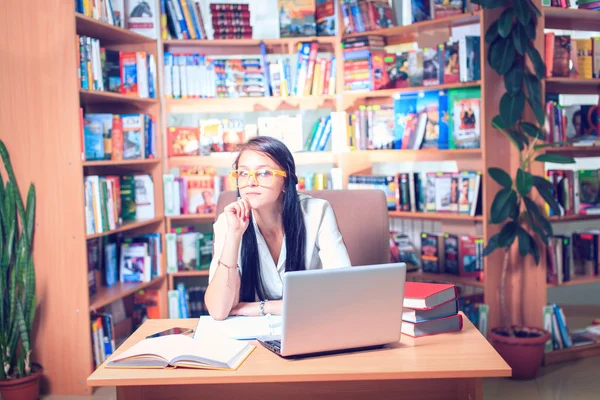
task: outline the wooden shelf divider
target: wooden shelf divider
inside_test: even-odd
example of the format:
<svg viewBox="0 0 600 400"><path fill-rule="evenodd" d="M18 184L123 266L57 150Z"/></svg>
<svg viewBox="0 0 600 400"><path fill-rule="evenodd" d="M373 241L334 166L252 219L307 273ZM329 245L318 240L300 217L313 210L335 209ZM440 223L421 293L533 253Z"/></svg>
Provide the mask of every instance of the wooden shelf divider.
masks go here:
<svg viewBox="0 0 600 400"><path fill-rule="evenodd" d="M574 214L576 215L557 216L553 216L549 218L549 221L553 223L563 223L577 221L595 220L600 219L600 215L592 215L578 214Z"/></svg>
<svg viewBox="0 0 600 400"><path fill-rule="evenodd" d="M106 236L117 233L124 232L144 227L149 226L153 224L160 223L163 219L162 215L154 218L145 220L129 222L124 223L123 225L115 229L104 232L86 235L86 239L92 239L100 237Z"/></svg>
<svg viewBox="0 0 600 400"><path fill-rule="evenodd" d="M555 350L544 354L544 365L546 366L563 362L574 361L595 356L600 356L600 341L592 344L581 346L573 347L566 349Z"/></svg>
<svg viewBox="0 0 600 400"><path fill-rule="evenodd" d="M553 285L549 284L546 286L551 287L564 287L580 285L585 284L595 283L599 283L600 281L600 276L576 276L576 277L570 280L571 281L564 282L558 285Z"/></svg>
<svg viewBox="0 0 600 400"><path fill-rule="evenodd" d="M557 77L545 78L546 84L546 91L549 93L574 94L596 94L600 93L600 79L598 78L589 79L579 78Z"/></svg>
<svg viewBox="0 0 600 400"><path fill-rule="evenodd" d="M389 217L392 218L411 219L434 220L462 221L469 222L483 222L483 216L472 216L464 214L451 213L433 212L424 213L424 212L391 211L390 211L389 212Z"/></svg>
<svg viewBox="0 0 600 400"><path fill-rule="evenodd" d="M397 88L369 91L348 91L343 93L343 97L349 97L357 99L382 98L392 97L396 94L407 93L414 93L424 91L430 91L477 87L482 83L479 81L449 83L427 86L420 86L401 88Z"/></svg>
<svg viewBox="0 0 600 400"><path fill-rule="evenodd" d="M169 216L165 217L172 223L174 222L183 223L211 223L215 222L216 215L213 213L209 214L185 214L174 216Z"/></svg>
<svg viewBox="0 0 600 400"><path fill-rule="evenodd" d="M90 161L86 161L82 162L82 166L87 167L109 167L118 166L151 165L156 165L162 163L160 158L155 159L128 160L108 160Z"/></svg>
<svg viewBox="0 0 600 400"><path fill-rule="evenodd" d="M80 97L81 101L86 104L118 103L127 104L133 104L139 106L158 104L159 100L156 98L143 98L135 96L105 91L98 91L82 89L79 89Z"/></svg>
<svg viewBox="0 0 600 400"><path fill-rule="evenodd" d="M75 14L76 24L76 34L83 35L99 39L104 44L110 44L139 43L148 43L155 42L155 40L123 28L118 27L92 18L76 12Z"/></svg>
<svg viewBox="0 0 600 400"><path fill-rule="evenodd" d="M484 288L484 283L473 278L442 273L439 274L435 273L430 273L419 271L417 272L407 272L406 277L406 281L416 280L421 281L430 281L442 283L449 283L457 285L478 287L479 288Z"/></svg>
<svg viewBox="0 0 600 400"><path fill-rule="evenodd" d="M600 12L595 10L573 9L566 9L558 7L543 7L543 12L545 24L545 28L550 29L572 30L600 32Z"/></svg>
<svg viewBox="0 0 600 400"><path fill-rule="evenodd" d="M157 285L163 282L165 278L164 275L155 278L148 282L137 282L125 283L119 282L110 287L102 286L99 287L97 293L90 297L90 311L98 310L103 307L118 300L126 297L142 289Z"/></svg>
<svg viewBox="0 0 600 400"><path fill-rule="evenodd" d="M207 269L203 270L196 270L180 271L173 273L168 274L173 277L208 277L209 275L209 271L210 270Z"/></svg>

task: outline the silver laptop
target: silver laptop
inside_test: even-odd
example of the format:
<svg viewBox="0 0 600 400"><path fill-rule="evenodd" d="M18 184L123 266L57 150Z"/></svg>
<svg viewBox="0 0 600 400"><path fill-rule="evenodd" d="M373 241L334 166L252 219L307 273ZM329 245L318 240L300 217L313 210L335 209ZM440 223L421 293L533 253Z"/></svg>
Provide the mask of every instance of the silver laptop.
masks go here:
<svg viewBox="0 0 600 400"><path fill-rule="evenodd" d="M281 336L268 336L256 338L263 346L283 357L306 356L335 352L380 347L386 344L399 342L401 334L402 311L406 273L406 264L396 263L333 269L298 271L285 273L283 279L283 312Z"/></svg>

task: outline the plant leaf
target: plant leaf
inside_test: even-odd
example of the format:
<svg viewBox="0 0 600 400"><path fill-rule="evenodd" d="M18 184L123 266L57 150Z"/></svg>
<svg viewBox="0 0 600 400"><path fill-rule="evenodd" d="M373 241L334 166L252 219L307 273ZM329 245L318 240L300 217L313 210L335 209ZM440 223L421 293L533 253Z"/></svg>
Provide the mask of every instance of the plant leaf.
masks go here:
<svg viewBox="0 0 600 400"><path fill-rule="evenodd" d="M516 53L512 38L499 38L490 45L488 59L490 66L500 75L505 75L511 67L514 61Z"/></svg>
<svg viewBox="0 0 600 400"><path fill-rule="evenodd" d="M489 44L491 44L498 36L498 20L495 20L490 26L487 31L485 35L485 41Z"/></svg>
<svg viewBox="0 0 600 400"><path fill-rule="evenodd" d="M523 257L524 257L529 253L530 249L530 235L523 228L519 226L517 230L518 242L519 252L522 258Z"/></svg>
<svg viewBox="0 0 600 400"><path fill-rule="evenodd" d="M547 154L542 154L536 157L535 161L545 162L549 162L561 164L571 164L575 163L575 159L572 157L566 156L559 154L553 154L545 153Z"/></svg>
<svg viewBox="0 0 600 400"><path fill-rule="evenodd" d="M514 96L522 89L524 78L524 66L519 63L515 63L507 73L504 78L505 87L508 93Z"/></svg>
<svg viewBox="0 0 600 400"><path fill-rule="evenodd" d="M511 188L513 183L511 178L510 175L503 170L499 168L494 167L490 167L489 169L488 167L488 172L491 178L503 187L507 189Z"/></svg>
<svg viewBox="0 0 600 400"><path fill-rule="evenodd" d="M555 215L561 215L561 210L559 205L552 193L554 189L553 185L547 180L539 176L533 176L533 183L539 193L553 211Z"/></svg>
<svg viewBox="0 0 600 400"><path fill-rule="evenodd" d="M536 103L541 103L541 83L539 79L534 75L528 72L524 75L524 82L527 93L529 98Z"/></svg>
<svg viewBox="0 0 600 400"><path fill-rule="evenodd" d="M509 126L508 125L501 115L496 115L492 120L492 126L497 129L505 129Z"/></svg>
<svg viewBox="0 0 600 400"><path fill-rule="evenodd" d="M529 145L529 141L528 137L519 130L517 129L509 129L509 131L511 135L520 145L520 150L522 151L526 145Z"/></svg>
<svg viewBox="0 0 600 400"><path fill-rule="evenodd" d="M528 122L520 122L520 126L524 133L525 132L529 137L534 138L545 139L545 135L535 124Z"/></svg>
<svg viewBox="0 0 600 400"><path fill-rule="evenodd" d="M534 258L536 265L539 265L540 257L539 248L538 250L537 244L534 238L530 236L530 252Z"/></svg>
<svg viewBox="0 0 600 400"><path fill-rule="evenodd" d="M515 206L517 202L517 196L514 190L506 188L499 191L496 195L493 201L491 208L491 222L495 224L501 223L507 219L511 211Z"/></svg>
<svg viewBox="0 0 600 400"><path fill-rule="evenodd" d="M514 46L516 51L522 56L524 56L529 45L529 39L523 26L519 23L513 25L512 32L512 37Z"/></svg>
<svg viewBox="0 0 600 400"><path fill-rule="evenodd" d="M534 12L534 13L537 17L541 17L542 16L541 12L537 7L531 0L527 0L530 10Z"/></svg>
<svg viewBox="0 0 600 400"><path fill-rule="evenodd" d="M504 225L499 235L498 241L498 245L500 248L509 247L511 246L515 238L517 233L517 229L519 226L517 222L513 220Z"/></svg>
<svg viewBox="0 0 600 400"><path fill-rule="evenodd" d="M490 254L495 250L498 248L498 240L499 234L494 234L490 239L483 252L484 257Z"/></svg>
<svg viewBox="0 0 600 400"><path fill-rule="evenodd" d="M514 12L516 17L523 26L527 26L531 19L531 11L524 0L517 0L513 2Z"/></svg>
<svg viewBox="0 0 600 400"><path fill-rule="evenodd" d="M515 125L519 120L524 110L526 98L523 92L519 90L516 95L512 96L510 93L505 93L502 97L500 101L500 113L504 122L505 121L509 126Z"/></svg>
<svg viewBox="0 0 600 400"><path fill-rule="evenodd" d="M542 105L538 102L533 103L531 99L527 99L530 106L536 118L536 120L541 127L545 124L545 113Z"/></svg>
<svg viewBox="0 0 600 400"><path fill-rule="evenodd" d="M528 47L527 53L533 64L535 72L536 77L540 80L545 76L546 72L546 68L543 60L538 50L534 47Z"/></svg>
<svg viewBox="0 0 600 400"><path fill-rule="evenodd" d="M498 31L499 35L503 38L507 38L509 36L512 26L513 19L514 17L514 13L512 7L509 7L504 10L497 21L498 21Z"/></svg>
<svg viewBox="0 0 600 400"><path fill-rule="evenodd" d="M533 186L533 178L531 174L520 167L517 172L517 177L516 182L519 193L523 196L528 195L531 190Z"/></svg>
<svg viewBox="0 0 600 400"><path fill-rule="evenodd" d="M524 196L523 199L529 215L533 217L539 223L546 233L546 234L551 236L553 234L553 230L551 225L547 219L542 215L538 206L532 199L527 196Z"/></svg>

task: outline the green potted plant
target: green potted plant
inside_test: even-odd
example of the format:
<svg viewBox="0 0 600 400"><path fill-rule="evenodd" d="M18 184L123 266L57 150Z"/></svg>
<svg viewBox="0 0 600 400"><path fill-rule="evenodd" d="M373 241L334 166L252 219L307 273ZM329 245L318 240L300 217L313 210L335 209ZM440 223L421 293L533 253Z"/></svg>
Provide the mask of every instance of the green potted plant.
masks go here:
<svg viewBox="0 0 600 400"><path fill-rule="evenodd" d="M546 72L544 61L534 45L538 21L542 14L532 0L471 0L485 9L501 9L498 19L491 24L484 35L489 47L487 58L490 67L503 78L506 91L500 100L498 114L492 118L492 126L506 137L519 152L519 166L514 177L501 168L488 168L488 175L501 186L493 200L490 211L491 223L503 225L500 232L490 238L484 250L484 257L497 250L504 251L499 295L500 299L502 326L492 328L489 334L489 340L513 369L513 379L530 379L536 376L543 358L545 344L550 338L550 333L538 328L512 325L506 305L506 277L511 255L517 252L521 259L531 255L537 265L553 231L545 212L533 198L535 191L556 214L560 212L558 204L552 195L553 185L542 176L536 176L531 173L533 162L575 163L573 158L557 154L548 154L543 151L550 146L559 146L565 143L543 143L545 136L543 129L545 121L544 103L541 94L541 82ZM524 120L524 113L528 107L535 117L535 123Z"/></svg>
<svg viewBox="0 0 600 400"><path fill-rule="evenodd" d="M42 367L31 362L32 346L31 333L36 311L35 274L32 251L35 211L35 187L30 183L25 206L16 181L9 155L4 143L0 139L0 153L7 175L6 186L0 173L0 350L0 397L4 400L31 400L39 398L39 383L42 373Z"/></svg>

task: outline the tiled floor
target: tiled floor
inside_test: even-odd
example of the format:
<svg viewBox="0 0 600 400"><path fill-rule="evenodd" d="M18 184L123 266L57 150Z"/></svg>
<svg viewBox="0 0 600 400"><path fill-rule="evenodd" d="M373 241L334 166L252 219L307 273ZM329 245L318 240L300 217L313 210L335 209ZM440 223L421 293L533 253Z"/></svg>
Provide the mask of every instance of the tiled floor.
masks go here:
<svg viewBox="0 0 600 400"><path fill-rule="evenodd" d="M600 398L600 357L592 357L578 362L559 364L542 369L537 379L530 381L514 381L506 379L489 379L484 382L484 400L591 400ZM91 397L59 396L44 396L41 400L116 400L115 388L101 388Z"/></svg>

